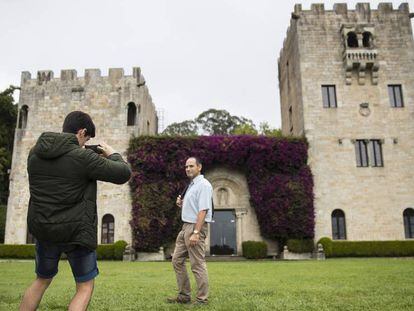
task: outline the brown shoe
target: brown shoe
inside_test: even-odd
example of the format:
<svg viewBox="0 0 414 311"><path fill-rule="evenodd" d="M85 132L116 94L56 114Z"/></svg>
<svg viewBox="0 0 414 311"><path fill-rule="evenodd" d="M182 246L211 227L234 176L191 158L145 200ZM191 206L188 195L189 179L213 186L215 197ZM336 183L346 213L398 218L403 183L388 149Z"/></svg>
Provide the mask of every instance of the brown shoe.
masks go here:
<svg viewBox="0 0 414 311"><path fill-rule="evenodd" d="M185 298L182 296L176 296L178 297L167 298L167 303L172 303L187 304L191 303L191 298Z"/></svg>

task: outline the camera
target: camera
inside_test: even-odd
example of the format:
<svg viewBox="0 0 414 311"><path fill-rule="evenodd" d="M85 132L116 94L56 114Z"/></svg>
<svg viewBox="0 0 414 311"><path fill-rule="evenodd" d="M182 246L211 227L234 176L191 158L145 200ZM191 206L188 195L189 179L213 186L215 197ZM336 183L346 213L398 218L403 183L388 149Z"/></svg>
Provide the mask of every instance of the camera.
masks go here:
<svg viewBox="0 0 414 311"><path fill-rule="evenodd" d="M102 154L102 150L98 148L98 146L100 147L99 143L98 145L85 145L86 150L87 149L90 149L96 153L98 154Z"/></svg>

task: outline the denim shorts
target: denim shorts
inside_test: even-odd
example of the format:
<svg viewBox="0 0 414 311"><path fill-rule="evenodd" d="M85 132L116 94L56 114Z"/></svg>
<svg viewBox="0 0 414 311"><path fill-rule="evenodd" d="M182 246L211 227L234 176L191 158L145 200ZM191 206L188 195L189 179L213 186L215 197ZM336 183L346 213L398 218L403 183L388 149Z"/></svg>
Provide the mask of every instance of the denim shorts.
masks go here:
<svg viewBox="0 0 414 311"><path fill-rule="evenodd" d="M58 264L62 253L65 253L69 262L74 278L77 283L88 281L95 278L99 273L97 266L97 262L96 251L92 251L80 245L62 245L53 243L36 241L36 273L39 278L49 279L54 277L58 272Z"/></svg>

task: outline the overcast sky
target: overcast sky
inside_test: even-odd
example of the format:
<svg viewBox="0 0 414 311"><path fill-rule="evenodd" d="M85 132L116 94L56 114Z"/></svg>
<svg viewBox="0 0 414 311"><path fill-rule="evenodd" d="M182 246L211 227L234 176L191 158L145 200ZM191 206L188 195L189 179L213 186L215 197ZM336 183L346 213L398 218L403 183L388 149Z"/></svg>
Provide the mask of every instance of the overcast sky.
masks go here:
<svg viewBox="0 0 414 311"><path fill-rule="evenodd" d="M164 109L164 125L193 118L209 108L226 109L232 114L251 118L256 125L266 120L273 127L281 127L277 70L277 60L295 3L302 3L303 9L309 9L311 3L319 1L233 0L124 0L0 0L0 91L12 84L19 85L21 71L30 71L35 78L37 70L51 69L58 78L61 69L76 69L79 76L84 76L84 68L98 68L106 76L110 67L123 67L127 75L132 75L132 67L140 66L157 109ZM348 9L354 9L356 1L324 1L326 9L332 9L334 2L348 2ZM372 9L376 9L379 1L370 1ZM398 8L400 1L386 1L394 3L394 8Z"/></svg>

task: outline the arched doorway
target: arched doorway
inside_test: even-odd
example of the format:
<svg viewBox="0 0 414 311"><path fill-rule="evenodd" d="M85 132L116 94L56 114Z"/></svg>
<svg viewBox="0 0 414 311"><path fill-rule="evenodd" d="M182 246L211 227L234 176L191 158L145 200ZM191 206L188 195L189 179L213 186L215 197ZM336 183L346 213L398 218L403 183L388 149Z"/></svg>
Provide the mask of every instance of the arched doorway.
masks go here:
<svg viewBox="0 0 414 311"><path fill-rule="evenodd" d="M206 240L206 255L242 255L242 242L250 240L257 241L265 241L268 245L268 253L277 252L277 243L265 239L260 235L260 230L255 211L250 205L250 196L247 183L245 176L242 172L224 167L217 167L206 171L205 176L211 183L213 187L214 213L213 222L209 224L208 238Z"/></svg>

